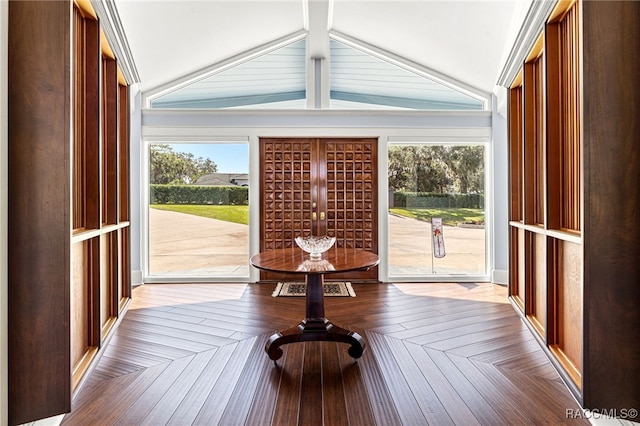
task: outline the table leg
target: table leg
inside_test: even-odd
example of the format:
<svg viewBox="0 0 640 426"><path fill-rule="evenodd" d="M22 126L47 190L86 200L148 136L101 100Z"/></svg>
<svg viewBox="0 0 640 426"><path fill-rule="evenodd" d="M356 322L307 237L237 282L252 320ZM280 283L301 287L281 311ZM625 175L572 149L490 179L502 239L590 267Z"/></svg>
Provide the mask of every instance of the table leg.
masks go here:
<svg viewBox="0 0 640 426"><path fill-rule="evenodd" d="M350 356L356 359L362 356L366 346L364 338L357 333L337 326L333 324L325 318L324 307L323 274L308 274L306 278L307 287L306 300L306 318L297 325L283 331L276 333L269 338L266 344L265 349L270 359L275 360L279 359L283 353L280 347L285 344L308 341L331 341L352 344L348 351Z"/></svg>

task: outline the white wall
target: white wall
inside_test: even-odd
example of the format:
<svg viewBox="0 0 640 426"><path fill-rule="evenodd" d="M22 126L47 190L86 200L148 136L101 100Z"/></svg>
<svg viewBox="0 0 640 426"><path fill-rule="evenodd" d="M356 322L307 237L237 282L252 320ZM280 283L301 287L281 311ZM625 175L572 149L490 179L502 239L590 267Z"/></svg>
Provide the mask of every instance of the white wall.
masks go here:
<svg viewBox="0 0 640 426"><path fill-rule="evenodd" d="M7 291L8 287L7 266L8 249L7 245L8 237L8 156L8 130L7 126L8 114L8 100L7 96L8 78L6 65L8 61L8 4L7 0L0 0L0 62L2 66L0 70L0 425L8 425L8 327L7 323L8 299Z"/></svg>
<svg viewBox="0 0 640 426"><path fill-rule="evenodd" d="M141 119L141 93L137 84L133 84L129 86L130 120L130 212L131 264L131 277L133 287L143 283L142 251L141 242L142 235L141 222L142 215L140 199L142 199L141 188Z"/></svg>
<svg viewBox="0 0 640 426"><path fill-rule="evenodd" d="M493 225L492 229L494 241L493 250L493 270L490 271L492 282L502 284L508 284L508 165L508 138L506 112L499 106L506 103L506 91L500 89L497 96L493 96L492 130L493 142L493 206Z"/></svg>

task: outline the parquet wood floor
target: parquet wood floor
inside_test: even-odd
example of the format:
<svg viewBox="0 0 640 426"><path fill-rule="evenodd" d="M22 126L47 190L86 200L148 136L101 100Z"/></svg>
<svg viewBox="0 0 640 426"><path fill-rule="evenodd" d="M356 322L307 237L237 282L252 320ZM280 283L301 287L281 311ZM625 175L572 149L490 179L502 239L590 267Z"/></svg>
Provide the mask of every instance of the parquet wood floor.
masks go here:
<svg viewBox="0 0 640 426"><path fill-rule="evenodd" d="M275 364L264 352L264 343L273 332L297 324L304 314L304 298L272 297L273 284L169 284L145 285L134 289L132 304L97 364L74 397L73 411L64 418L63 425L480 425L589 424L583 420L567 419L567 411L580 409L530 333L507 300L505 287L489 284L445 283L437 284L354 284L357 298L325 298L327 317L336 324L360 332L369 345L357 363L347 355L347 345L329 342L309 342L283 346L284 356Z"/></svg>

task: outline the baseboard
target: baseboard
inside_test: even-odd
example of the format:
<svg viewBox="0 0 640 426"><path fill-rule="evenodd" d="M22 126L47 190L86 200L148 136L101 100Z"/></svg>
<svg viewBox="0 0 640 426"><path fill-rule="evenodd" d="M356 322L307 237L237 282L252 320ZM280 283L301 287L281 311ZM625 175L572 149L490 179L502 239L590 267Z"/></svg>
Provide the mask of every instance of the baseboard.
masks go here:
<svg viewBox="0 0 640 426"><path fill-rule="evenodd" d="M492 283L504 285L508 285L508 270L492 270L491 279Z"/></svg>
<svg viewBox="0 0 640 426"><path fill-rule="evenodd" d="M141 270L133 270L135 271L131 271L131 283L132 287L135 287L143 284L143 275Z"/></svg>

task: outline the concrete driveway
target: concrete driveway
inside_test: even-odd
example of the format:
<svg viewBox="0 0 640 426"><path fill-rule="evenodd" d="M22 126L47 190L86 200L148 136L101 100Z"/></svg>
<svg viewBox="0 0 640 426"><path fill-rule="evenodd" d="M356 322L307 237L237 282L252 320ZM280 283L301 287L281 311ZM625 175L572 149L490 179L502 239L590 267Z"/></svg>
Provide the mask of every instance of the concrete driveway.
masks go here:
<svg viewBox="0 0 640 426"><path fill-rule="evenodd" d="M240 224L202 217L193 215L153 209L149 209L150 271L153 275L169 274L174 275L182 273L190 275L248 276L249 264L239 265L245 259L247 264L249 258L248 235L248 226Z"/></svg>
<svg viewBox="0 0 640 426"><path fill-rule="evenodd" d="M248 240L248 226L191 215L154 209L150 209L150 273L156 275L248 276L249 267L246 261L249 257ZM406 275L432 275L432 257L431 227L430 223L389 214L388 218L389 228L389 275L399 276ZM451 274L478 275L484 273L485 251L485 230L445 226L443 230L446 254L444 258L433 260L433 266L436 274Z"/></svg>

